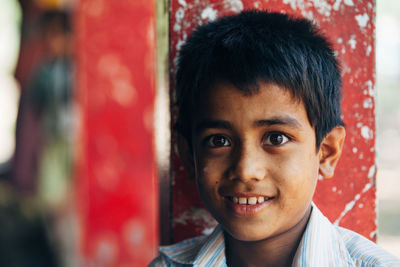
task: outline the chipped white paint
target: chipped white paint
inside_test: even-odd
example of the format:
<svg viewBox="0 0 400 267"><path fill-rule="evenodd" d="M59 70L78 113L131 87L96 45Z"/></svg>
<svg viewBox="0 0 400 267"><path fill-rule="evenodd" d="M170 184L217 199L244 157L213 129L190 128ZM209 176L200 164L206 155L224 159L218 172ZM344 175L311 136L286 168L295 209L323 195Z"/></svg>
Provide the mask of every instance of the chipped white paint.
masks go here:
<svg viewBox="0 0 400 267"><path fill-rule="evenodd" d="M368 191L372 186L370 183L367 183L362 190L361 193L355 195L354 199L348 203L346 205L344 209L339 216L335 221L334 224L337 225L338 225L343 217L355 206L356 202L360 199L361 195L362 194Z"/></svg>
<svg viewBox="0 0 400 267"><path fill-rule="evenodd" d="M368 178L372 179L374 176L376 172L376 166L374 165L372 165L369 170L368 173Z"/></svg>
<svg viewBox="0 0 400 267"><path fill-rule="evenodd" d="M178 217L174 218L174 224L181 224L186 225L190 222L189 221L194 223L197 225L203 226L207 228L214 228L217 224L213 217L212 217L208 211L202 208L193 208L191 209L186 211Z"/></svg>
<svg viewBox="0 0 400 267"><path fill-rule="evenodd" d="M327 17L329 17L331 14L332 7L330 3L327 2L329 1L323 0L313 0L314 6L316 8L318 13Z"/></svg>
<svg viewBox="0 0 400 267"><path fill-rule="evenodd" d="M355 35L351 35L351 37L348 41L347 43L349 44L352 50L353 50L355 49L357 44L356 37Z"/></svg>
<svg viewBox="0 0 400 267"><path fill-rule="evenodd" d="M368 14L366 13L362 15L360 14L355 16L355 18L360 28L364 28L367 24L369 20L370 19Z"/></svg>
<svg viewBox="0 0 400 267"><path fill-rule="evenodd" d="M336 11L338 11L341 3L341 0L336 0L336 1L333 6L333 9Z"/></svg>
<svg viewBox="0 0 400 267"><path fill-rule="evenodd" d="M336 11L338 11L341 3L343 1L341 0L336 0L336 1L333 5L333 9ZM348 6L354 6L354 4L352 0L344 0L344 4Z"/></svg>
<svg viewBox="0 0 400 267"><path fill-rule="evenodd" d="M355 147L353 147L352 150L353 153L357 153L358 149Z"/></svg>
<svg viewBox="0 0 400 267"><path fill-rule="evenodd" d="M362 166L361 169L363 171L367 170L366 166Z"/></svg>
<svg viewBox="0 0 400 267"><path fill-rule="evenodd" d="M371 237L369 238L374 238L376 236L377 232L377 230L373 231L372 231L369 236ZM377 225L377 219L375 224Z"/></svg>
<svg viewBox="0 0 400 267"><path fill-rule="evenodd" d="M204 20L210 21L214 21L217 17L217 11L210 7L206 7L201 13L201 18Z"/></svg>
<svg viewBox="0 0 400 267"><path fill-rule="evenodd" d="M244 8L243 4L241 0L225 0L224 3L224 8L225 10L229 10L233 12L237 13L241 12Z"/></svg>
<svg viewBox="0 0 400 267"><path fill-rule="evenodd" d="M320 174L318 174L318 180L323 180L324 178L324 176Z"/></svg>
<svg viewBox="0 0 400 267"><path fill-rule="evenodd" d="M178 0L178 2L181 6L186 7L187 5L188 4L184 1L186 0Z"/></svg>
<svg viewBox="0 0 400 267"><path fill-rule="evenodd" d="M175 19L176 21L173 28L175 32L177 32L181 31L181 24L182 20L184 17L185 13L183 8L178 8L178 9L175 13Z"/></svg>
<svg viewBox="0 0 400 267"><path fill-rule="evenodd" d="M343 39L342 38L338 38L337 41L339 44L343 43Z"/></svg>
<svg viewBox="0 0 400 267"><path fill-rule="evenodd" d="M373 108L373 102L371 98L368 98L363 101L363 106L365 109L369 109Z"/></svg>
<svg viewBox="0 0 400 267"><path fill-rule="evenodd" d="M348 6L354 6L354 4L352 0L344 0L344 4Z"/></svg>
<svg viewBox="0 0 400 267"><path fill-rule="evenodd" d="M286 4L290 4L291 8L294 10L295 10L297 6L296 1L297 0L283 0L283 3Z"/></svg>
<svg viewBox="0 0 400 267"><path fill-rule="evenodd" d="M370 56L370 54L372 50L372 46L370 45L368 45L366 51L366 56Z"/></svg>
<svg viewBox="0 0 400 267"><path fill-rule="evenodd" d="M359 208L363 208L364 206L363 202L362 204L361 202L358 206Z"/></svg>
<svg viewBox="0 0 400 267"><path fill-rule="evenodd" d="M176 43L176 48L178 52L183 45L184 45L185 41L181 40L178 40L177 45ZM176 64L175 59L174 61L175 66Z"/></svg>
<svg viewBox="0 0 400 267"><path fill-rule="evenodd" d="M337 191L337 187L335 185L333 188L332 186L332 191L335 192Z"/></svg>
<svg viewBox="0 0 400 267"><path fill-rule="evenodd" d="M364 84L366 85L368 90L368 94L372 97L375 97L375 89L373 85L373 82L370 80L369 80Z"/></svg>

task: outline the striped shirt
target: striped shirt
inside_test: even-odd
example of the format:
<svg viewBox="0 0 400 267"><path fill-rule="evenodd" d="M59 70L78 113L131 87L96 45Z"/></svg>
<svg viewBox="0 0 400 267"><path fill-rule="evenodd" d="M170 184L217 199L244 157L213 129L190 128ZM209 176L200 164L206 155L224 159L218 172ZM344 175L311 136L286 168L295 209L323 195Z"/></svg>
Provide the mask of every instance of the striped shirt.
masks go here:
<svg viewBox="0 0 400 267"><path fill-rule="evenodd" d="M318 266L341 266L350 266L371 267L376 266L395 267L400 267L400 259L398 259L369 240L354 232L331 224L329 220L321 213L317 207L313 203L313 209L309 220L302 238L293 260L292 267ZM192 238L173 245L160 247L160 256L153 261L149 266L153 267L164 266L226 266L225 249L224 237L222 228L219 224L209 236L204 236Z"/></svg>

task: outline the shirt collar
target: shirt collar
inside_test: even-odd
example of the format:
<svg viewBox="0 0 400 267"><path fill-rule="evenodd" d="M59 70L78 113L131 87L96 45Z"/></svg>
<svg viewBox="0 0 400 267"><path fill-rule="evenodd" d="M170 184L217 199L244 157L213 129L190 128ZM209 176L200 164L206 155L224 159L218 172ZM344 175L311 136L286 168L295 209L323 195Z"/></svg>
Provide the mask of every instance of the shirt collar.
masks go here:
<svg viewBox="0 0 400 267"><path fill-rule="evenodd" d="M355 266L347 250L344 242L336 229L324 215L320 211L314 203L312 203L312 211L304 233L293 260L292 267L319 266ZM183 241L175 245L162 247L160 248L160 252L166 256L171 260L176 263L198 266L226 266L225 249L224 237L222 228L219 224L210 235L205 237L203 236Z"/></svg>
<svg viewBox="0 0 400 267"><path fill-rule="evenodd" d="M345 244L337 230L325 216L321 212L313 202L312 205L312 212L300 243L293 260L292 267L315 266L352 266L354 265L350 255L348 252Z"/></svg>
<svg viewBox="0 0 400 267"><path fill-rule="evenodd" d="M160 252L174 262L182 264L192 265L197 266L226 266L225 262L225 245L223 232L222 228L219 224L209 236L203 236L190 239L186 240L174 245L160 247Z"/></svg>

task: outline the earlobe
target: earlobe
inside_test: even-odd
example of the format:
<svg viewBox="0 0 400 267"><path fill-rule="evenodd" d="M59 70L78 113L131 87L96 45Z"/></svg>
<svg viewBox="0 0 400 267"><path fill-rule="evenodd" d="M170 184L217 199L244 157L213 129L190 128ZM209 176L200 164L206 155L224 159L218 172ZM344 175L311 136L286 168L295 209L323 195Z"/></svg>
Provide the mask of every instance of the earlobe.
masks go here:
<svg viewBox="0 0 400 267"><path fill-rule="evenodd" d="M177 136L177 144L179 156L183 163L185 168L187 171L190 179L194 179L194 161L192 151L189 144L187 139L185 137L178 133Z"/></svg>
<svg viewBox="0 0 400 267"><path fill-rule="evenodd" d="M337 126L328 133L322 141L320 146L319 155L319 162L320 160L319 169L319 173L325 178L330 178L333 176L335 168L338 162L341 155L346 134L344 126Z"/></svg>

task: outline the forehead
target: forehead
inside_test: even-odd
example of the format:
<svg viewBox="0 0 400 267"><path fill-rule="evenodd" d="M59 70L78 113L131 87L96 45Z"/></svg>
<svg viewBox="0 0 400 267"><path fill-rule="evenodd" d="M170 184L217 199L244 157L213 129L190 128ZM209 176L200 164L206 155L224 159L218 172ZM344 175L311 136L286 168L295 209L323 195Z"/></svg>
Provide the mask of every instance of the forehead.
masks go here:
<svg viewBox="0 0 400 267"><path fill-rule="evenodd" d="M305 122L308 122L307 114L303 102L293 97L289 90L276 84L266 83L260 83L258 90L251 93L241 91L233 85L229 83L218 83L213 86L199 99L195 121L212 118L219 119L238 119L243 118L262 119L266 117L286 115L292 116Z"/></svg>

